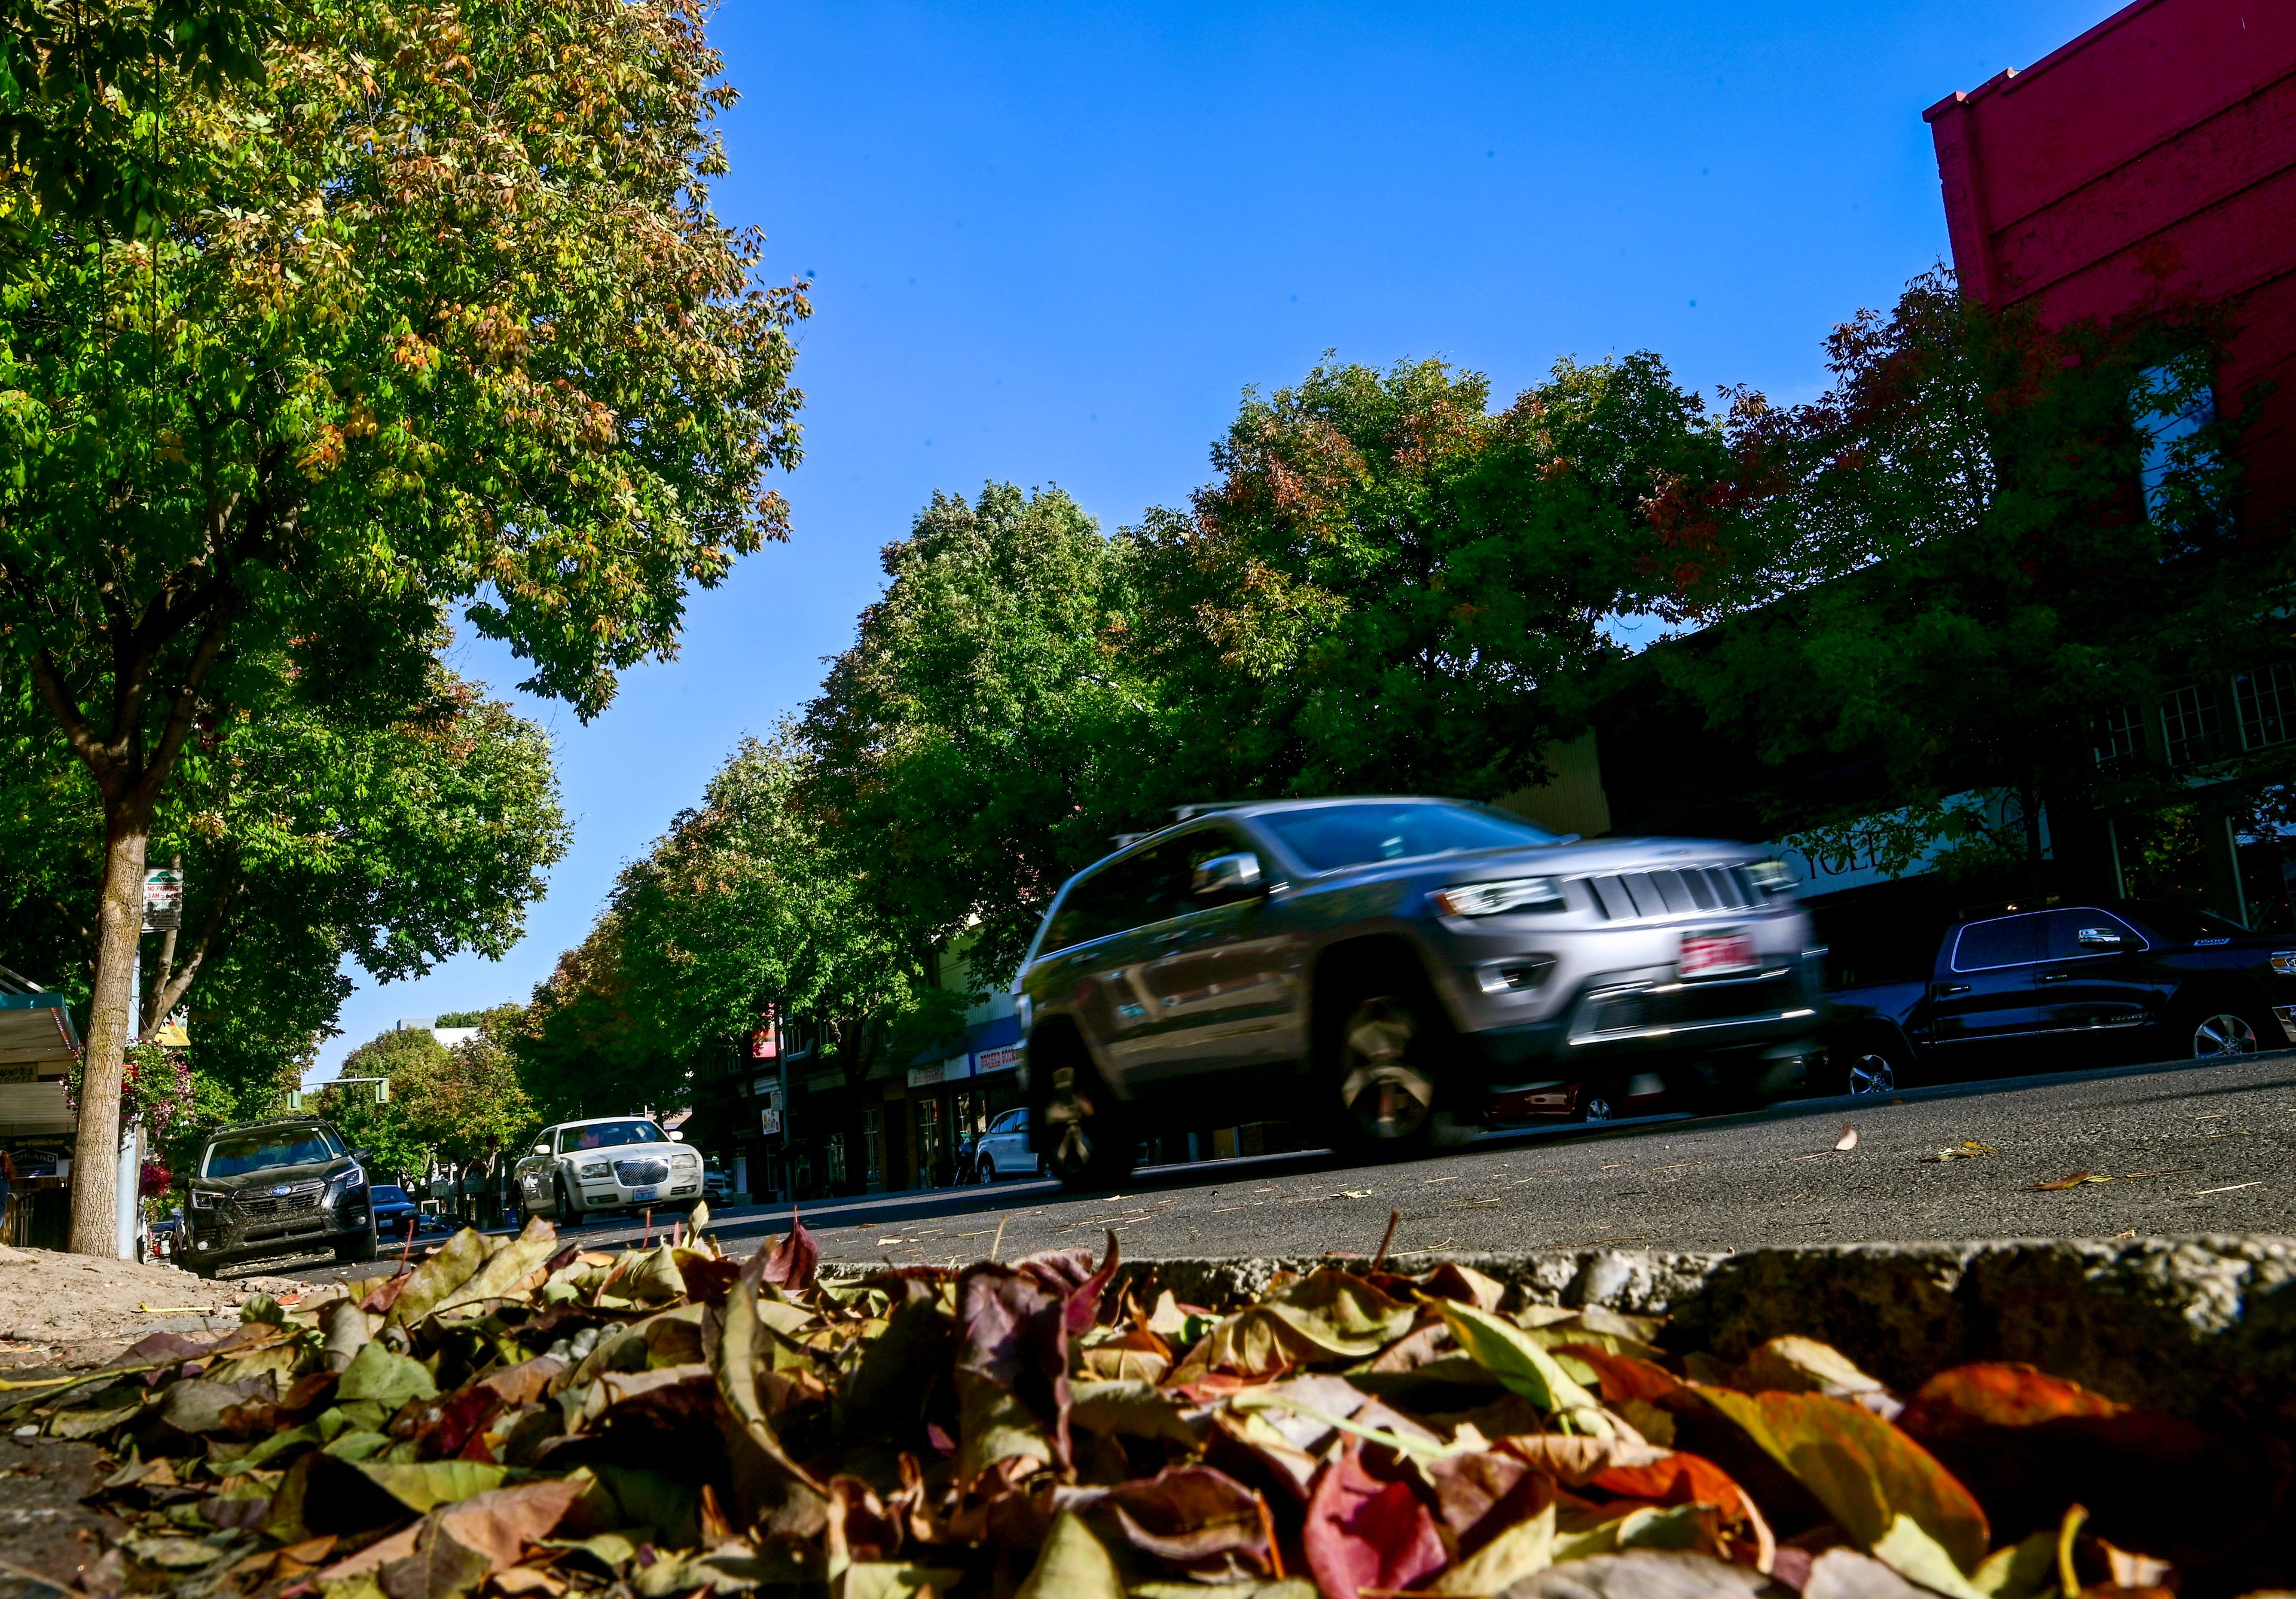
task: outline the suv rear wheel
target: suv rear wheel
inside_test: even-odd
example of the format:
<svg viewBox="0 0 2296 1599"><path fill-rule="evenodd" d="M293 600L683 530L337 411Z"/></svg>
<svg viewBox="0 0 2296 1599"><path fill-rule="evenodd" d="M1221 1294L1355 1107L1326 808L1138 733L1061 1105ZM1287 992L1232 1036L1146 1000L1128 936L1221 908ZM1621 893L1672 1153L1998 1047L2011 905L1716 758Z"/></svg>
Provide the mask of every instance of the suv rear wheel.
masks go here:
<svg viewBox="0 0 2296 1599"><path fill-rule="evenodd" d="M338 1263L367 1263L374 1260L379 1253L376 1226L372 1223L354 1239L337 1242L334 1246L334 1255Z"/></svg>

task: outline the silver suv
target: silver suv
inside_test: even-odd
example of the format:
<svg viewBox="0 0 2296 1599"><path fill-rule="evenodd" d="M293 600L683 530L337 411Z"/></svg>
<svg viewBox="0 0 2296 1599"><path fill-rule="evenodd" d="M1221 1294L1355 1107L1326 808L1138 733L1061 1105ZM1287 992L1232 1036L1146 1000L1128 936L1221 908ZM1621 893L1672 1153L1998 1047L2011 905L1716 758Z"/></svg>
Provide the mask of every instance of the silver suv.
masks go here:
<svg viewBox="0 0 2296 1599"><path fill-rule="evenodd" d="M1261 1119L1300 1121L1353 1153L1404 1152L1469 1136L1496 1095L1649 1072L1752 1100L1799 1084L1817 1022L1821 955L1780 865L1745 846L1691 840L1562 840L1505 811L1449 800L1359 798L1187 808L1176 825L1130 843L1064 884L1024 959L1018 983L1033 1143L1051 1173L1076 1188L1120 1182L1149 1134Z"/></svg>

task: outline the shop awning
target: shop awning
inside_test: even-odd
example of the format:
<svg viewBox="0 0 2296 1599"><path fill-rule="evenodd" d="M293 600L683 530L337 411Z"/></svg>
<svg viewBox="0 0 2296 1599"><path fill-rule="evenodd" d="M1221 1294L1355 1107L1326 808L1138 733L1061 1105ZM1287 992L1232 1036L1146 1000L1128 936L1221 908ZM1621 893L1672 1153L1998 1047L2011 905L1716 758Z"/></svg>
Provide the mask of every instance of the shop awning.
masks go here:
<svg viewBox="0 0 2296 1599"><path fill-rule="evenodd" d="M79 1042L62 996L51 991L25 994L0 993L0 1139L72 1136L77 1121L67 1103L63 1088L68 1070L79 1052Z"/></svg>

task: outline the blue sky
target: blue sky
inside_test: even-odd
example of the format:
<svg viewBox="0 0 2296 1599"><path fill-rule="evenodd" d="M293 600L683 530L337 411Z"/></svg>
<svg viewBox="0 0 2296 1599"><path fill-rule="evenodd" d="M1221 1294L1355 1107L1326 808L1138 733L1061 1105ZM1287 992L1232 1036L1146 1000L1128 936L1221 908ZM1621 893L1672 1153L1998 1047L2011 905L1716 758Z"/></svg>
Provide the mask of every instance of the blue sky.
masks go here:
<svg viewBox="0 0 2296 1599"><path fill-rule="evenodd" d="M1882 0L1720 4L1665 0L1419 5L779 5L726 0L712 31L743 100L723 122L732 173L718 188L720 215L766 230L769 277L812 276L816 315L800 332L806 461L784 483L796 531L693 603L680 658L629 673L614 706L586 727L558 706L521 702L552 731L576 840L507 960L456 959L422 980L358 987L316 1076L393 1021L524 997L590 923L619 870L690 804L735 741L802 707L882 581L877 554L938 488L971 494L990 478L1065 488L1111 529L1186 496L1245 386L1292 381L1326 349L1372 364L1433 354L1488 373L1504 400L1562 356L1656 349L1700 390L1742 381L1789 398L1815 390L1824 331L1862 306L1882 304L1948 250L1924 107L2008 67L2024 67L2111 12L2106 0ZM516 664L476 644L456 663L507 696Z"/></svg>

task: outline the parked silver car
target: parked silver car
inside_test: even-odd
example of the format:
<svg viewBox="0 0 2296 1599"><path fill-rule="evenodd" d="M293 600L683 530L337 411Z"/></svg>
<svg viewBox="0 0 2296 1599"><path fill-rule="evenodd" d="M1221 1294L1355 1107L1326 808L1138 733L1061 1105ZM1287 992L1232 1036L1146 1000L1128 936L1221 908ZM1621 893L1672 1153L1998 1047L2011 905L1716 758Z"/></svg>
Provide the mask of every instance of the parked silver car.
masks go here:
<svg viewBox="0 0 2296 1599"><path fill-rule="evenodd" d="M562 1224L593 1211L662 1205L690 1205L700 1198L703 1178L701 1155L683 1146L680 1134L666 1133L650 1119L626 1117L584 1119L545 1128L513 1170L522 1206L529 1213L547 1216Z"/></svg>
<svg viewBox="0 0 2296 1599"><path fill-rule="evenodd" d="M1029 1111L1025 1107L1006 1111L995 1118L976 1143L971 1173L975 1181L990 1184L1001 1177L1037 1175L1043 1165L1031 1146Z"/></svg>
<svg viewBox="0 0 2296 1599"><path fill-rule="evenodd" d="M1816 1028L1821 955L1782 867L1745 846L1690 840L1561 840L1513 814L1458 800L1364 798L1189 808L1178 822L1081 872L1061 890L1023 963L1018 984L1033 1144L1050 1173L1079 1188L1121 1181L1147 1134L1259 1119L1300 1120L1356 1152L1406 1152L1468 1135L1493 1100L1540 1086L1652 1074L1753 1100L1799 1084Z"/></svg>

